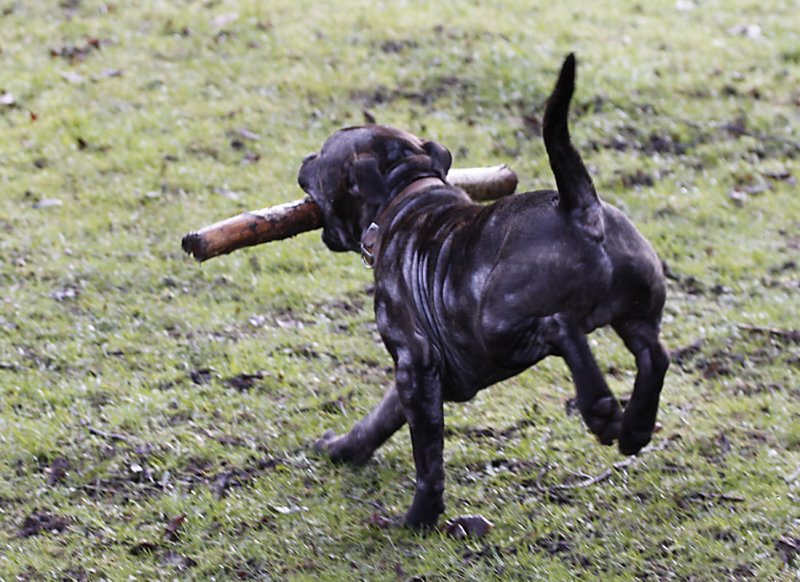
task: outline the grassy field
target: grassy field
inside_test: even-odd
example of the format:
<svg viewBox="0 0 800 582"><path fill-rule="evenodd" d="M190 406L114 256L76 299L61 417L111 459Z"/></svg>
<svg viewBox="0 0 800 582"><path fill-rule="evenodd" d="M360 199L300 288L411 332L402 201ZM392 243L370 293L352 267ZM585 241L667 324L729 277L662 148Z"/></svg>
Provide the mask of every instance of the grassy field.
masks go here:
<svg viewBox="0 0 800 582"><path fill-rule="evenodd" d="M0 0L0 580L78 579L569 580L800 580L800 61L799 2L787 0L686 0L553 3L527 0L445 2L191 1L129 2ZM341 468L313 455L312 444L328 427L342 432L375 403L391 379L390 362L373 325L370 276L355 255L333 255L314 232L196 265L179 250L182 233L244 210L298 198L295 178L301 159L340 126L363 123L366 112L450 147L460 167L509 163L526 189L553 187L539 132L542 109L563 56L572 50L580 59L572 132L603 197L626 211L668 264L670 284L663 336L673 354L654 444L631 461L595 443L569 404L574 392L564 364L554 359L446 411L447 518L477 512L496 524L487 537L464 540L379 527L383 517L402 513L411 501L414 469L405 430L362 469ZM613 390L623 398L633 386L634 363L615 336L598 331L591 342Z"/></svg>

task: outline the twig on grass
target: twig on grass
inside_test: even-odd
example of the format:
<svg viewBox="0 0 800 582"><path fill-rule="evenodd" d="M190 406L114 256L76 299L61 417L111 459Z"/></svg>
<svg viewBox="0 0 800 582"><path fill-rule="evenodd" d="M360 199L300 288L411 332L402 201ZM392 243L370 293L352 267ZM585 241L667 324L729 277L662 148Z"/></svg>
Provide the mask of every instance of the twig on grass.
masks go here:
<svg viewBox="0 0 800 582"><path fill-rule="evenodd" d="M353 494L345 494L344 496L345 498L358 503L370 506L374 508L379 511L386 512L387 510L386 506L379 502L374 500L365 499L361 497L357 496Z"/></svg>
<svg viewBox="0 0 800 582"><path fill-rule="evenodd" d="M627 458L622 461L615 463L610 467L598 475L590 477L576 483L564 484L557 484L549 487L549 491L576 489L589 487L602 482L610 478L615 472L620 471L629 467L638 461L646 453L662 451L669 445L672 439L668 437L663 439L656 445L652 445L645 448L638 454Z"/></svg>
<svg viewBox="0 0 800 582"><path fill-rule="evenodd" d="M740 330L755 334L765 334L777 338L795 342L800 341L800 330L790 330L759 326L747 324L737 324L737 326Z"/></svg>
<svg viewBox="0 0 800 582"><path fill-rule="evenodd" d="M90 425L87 425L87 429L89 433L109 440L114 440L126 442L130 442L130 440L127 436L117 433L109 432L98 429Z"/></svg>
<svg viewBox="0 0 800 582"><path fill-rule="evenodd" d="M799 478L800 476L800 467L798 467L796 471L784 479L789 484L793 482Z"/></svg>

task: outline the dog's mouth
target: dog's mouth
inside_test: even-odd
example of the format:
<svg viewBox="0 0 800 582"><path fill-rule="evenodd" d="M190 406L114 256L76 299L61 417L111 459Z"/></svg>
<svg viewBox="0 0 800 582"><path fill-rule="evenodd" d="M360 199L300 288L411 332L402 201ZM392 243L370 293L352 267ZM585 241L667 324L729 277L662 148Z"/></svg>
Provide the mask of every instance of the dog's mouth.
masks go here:
<svg viewBox="0 0 800 582"><path fill-rule="evenodd" d="M332 229L325 227L323 229L322 239L325 245L333 252L346 252L356 250L350 242L346 240L341 231L337 229Z"/></svg>

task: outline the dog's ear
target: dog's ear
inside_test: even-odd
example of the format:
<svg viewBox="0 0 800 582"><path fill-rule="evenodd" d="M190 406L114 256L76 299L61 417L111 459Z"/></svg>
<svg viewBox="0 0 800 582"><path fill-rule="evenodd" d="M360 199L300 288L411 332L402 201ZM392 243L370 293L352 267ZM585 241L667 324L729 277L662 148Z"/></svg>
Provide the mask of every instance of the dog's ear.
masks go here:
<svg viewBox="0 0 800 582"><path fill-rule="evenodd" d="M311 153L304 157L301 167L298 174L298 184L305 192L311 194L312 184L316 184L317 180L317 163L319 155L316 153Z"/></svg>
<svg viewBox="0 0 800 582"><path fill-rule="evenodd" d="M380 170L377 158L372 155L364 155L357 156L353 162L352 167L351 181L354 187L354 193L358 195L367 202L374 204L379 204L385 201L388 195L385 182Z"/></svg>
<svg viewBox="0 0 800 582"><path fill-rule="evenodd" d="M452 155L446 148L437 142L433 141L427 141L423 143L423 148L430 157L432 161L433 168L439 174L439 178L445 180L452 163Z"/></svg>

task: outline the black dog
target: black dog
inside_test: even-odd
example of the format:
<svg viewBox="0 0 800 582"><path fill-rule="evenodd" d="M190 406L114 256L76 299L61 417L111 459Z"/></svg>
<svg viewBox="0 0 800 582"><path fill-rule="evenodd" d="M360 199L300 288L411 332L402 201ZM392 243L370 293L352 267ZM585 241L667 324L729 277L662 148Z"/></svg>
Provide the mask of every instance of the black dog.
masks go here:
<svg viewBox="0 0 800 582"><path fill-rule="evenodd" d="M410 425L416 471L416 491L404 522L411 527L433 526L444 509L443 401L467 401L483 388L519 373L549 355L562 356L574 377L579 411L591 431L607 446L617 439L621 453L634 454L649 442L655 425L660 393L670 358L658 338L666 291L662 266L653 249L619 210L600 201L579 155L571 143L566 119L574 86L575 60L572 54L565 61L544 115L544 142L559 191L539 191L511 196L486 207L475 203L465 193L444 181L452 159L446 148L399 130L375 125L341 130L327 140L319 153L306 157L299 173L299 184L323 208L323 241L333 251L360 251L375 268L375 307L378 329L395 363L395 382L379 405L342 437L327 432L316 445L334 460L361 464L406 422ZM637 371L633 393L624 412L606 384L584 336L592 330L610 324L635 356Z"/></svg>

